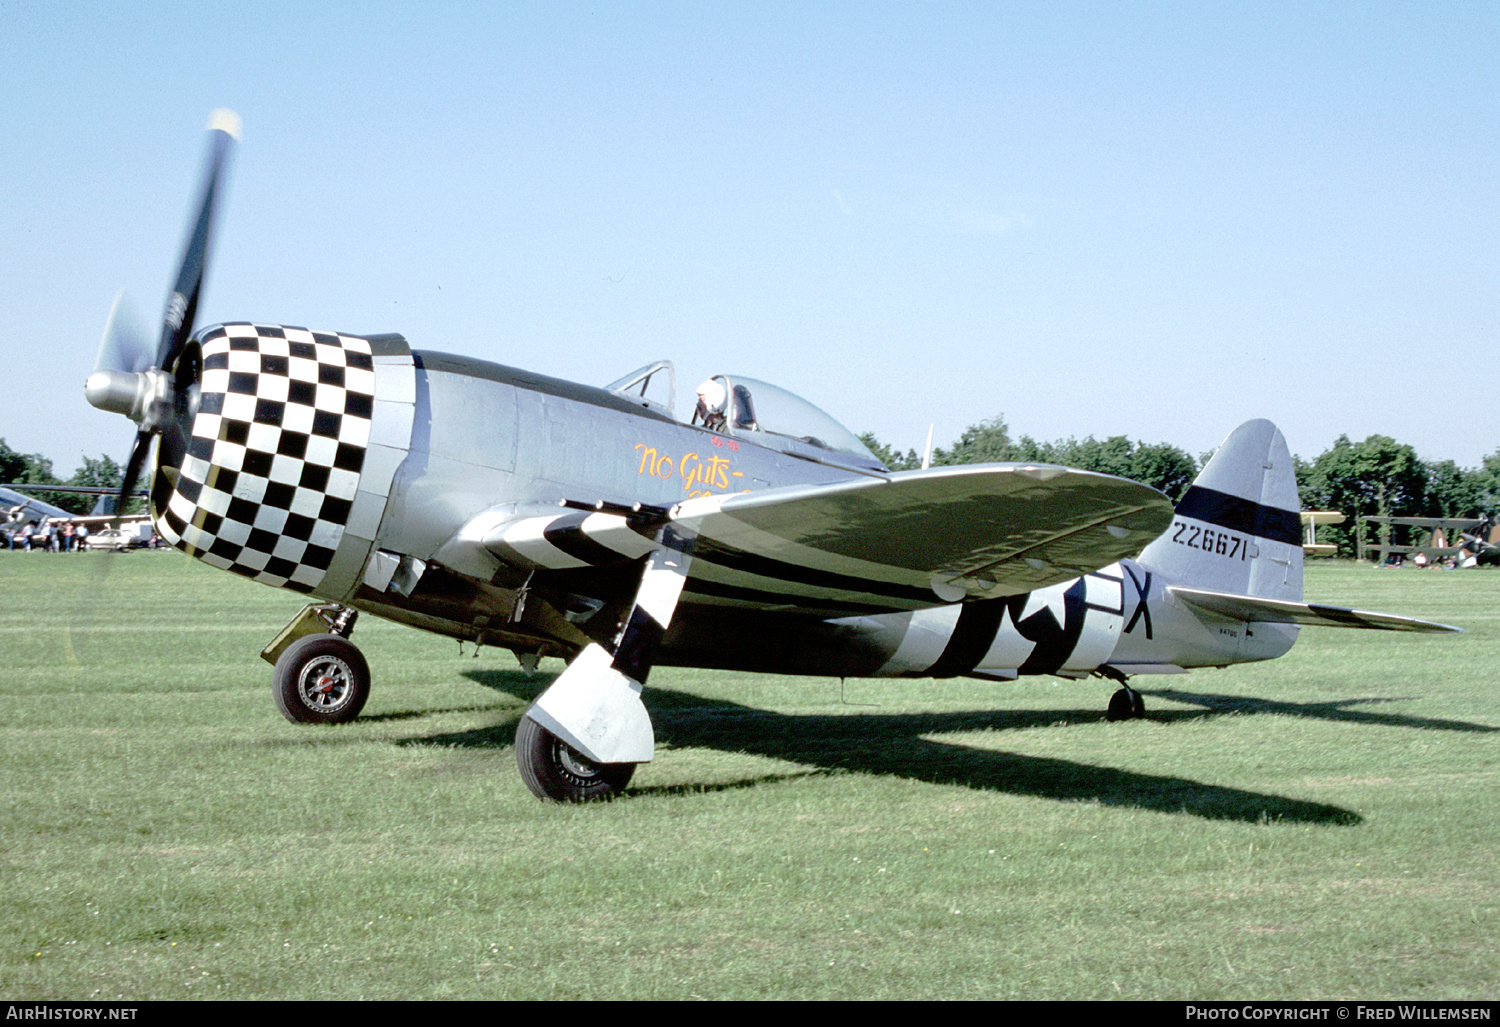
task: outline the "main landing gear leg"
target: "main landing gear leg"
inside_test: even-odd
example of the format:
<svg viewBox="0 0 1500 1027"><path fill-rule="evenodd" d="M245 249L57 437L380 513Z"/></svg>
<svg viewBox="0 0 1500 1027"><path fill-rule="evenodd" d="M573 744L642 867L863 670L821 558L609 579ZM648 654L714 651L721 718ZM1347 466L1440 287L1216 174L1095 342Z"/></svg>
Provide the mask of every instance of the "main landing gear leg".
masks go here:
<svg viewBox="0 0 1500 1027"><path fill-rule="evenodd" d="M516 756L522 778L534 794L543 800L582 801L612 797L624 788L637 764L652 760L655 735L640 693L680 595L691 559L690 541L669 525L665 530L662 547L647 558L632 609L611 650L597 643L589 644L526 713L516 731Z"/></svg>
<svg viewBox="0 0 1500 1027"><path fill-rule="evenodd" d="M343 723L356 718L368 699L371 674L362 653L348 640L358 612L332 603L307 605L260 654L273 665L273 693L278 710L292 723Z"/></svg>

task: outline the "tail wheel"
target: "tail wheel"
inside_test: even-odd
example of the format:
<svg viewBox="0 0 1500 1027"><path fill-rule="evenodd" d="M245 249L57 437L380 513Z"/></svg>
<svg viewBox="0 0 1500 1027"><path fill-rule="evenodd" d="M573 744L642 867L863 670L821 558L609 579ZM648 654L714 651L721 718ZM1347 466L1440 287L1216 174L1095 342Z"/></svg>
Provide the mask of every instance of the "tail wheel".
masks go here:
<svg viewBox="0 0 1500 1027"><path fill-rule="evenodd" d="M528 716L524 716L517 727L515 745L517 761L523 780L531 791L540 799L564 802L577 802L610 799L625 788L633 774L636 763L602 764L593 762Z"/></svg>
<svg viewBox="0 0 1500 1027"><path fill-rule="evenodd" d="M295 723L341 723L353 720L360 713L368 698L370 687L370 675L367 663L358 649L344 637L331 634L317 634L302 638L288 647L277 661L273 673L274 693L277 707L287 719Z"/></svg>
<svg viewBox="0 0 1500 1027"><path fill-rule="evenodd" d="M1112 695L1107 708L1106 719L1110 722L1144 718L1144 705L1143 698L1139 692L1127 686L1123 686Z"/></svg>

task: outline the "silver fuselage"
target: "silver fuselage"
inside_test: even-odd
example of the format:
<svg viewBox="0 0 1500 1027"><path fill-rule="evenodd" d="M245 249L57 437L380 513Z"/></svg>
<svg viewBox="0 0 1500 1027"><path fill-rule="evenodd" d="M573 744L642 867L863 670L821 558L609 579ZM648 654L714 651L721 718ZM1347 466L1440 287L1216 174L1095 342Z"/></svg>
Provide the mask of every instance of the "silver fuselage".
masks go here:
<svg viewBox="0 0 1500 1027"><path fill-rule="evenodd" d="M455 638L565 659L616 634L639 581L640 565L562 528L548 537L575 557L563 570L493 555L465 535L474 523L568 508L666 508L698 496L830 482L886 472L866 459L767 431L708 430L620 394L469 358L411 350L399 336L340 337L277 326L230 325L204 329L202 399L180 467L159 467L152 499L162 537L215 566ZM834 676L1085 675L1106 664L1129 664L1132 673L1273 658L1291 646L1296 628L1247 624L1185 611L1165 592L1163 578L1128 560L1035 593L945 605L936 598L905 602L904 612L832 600L810 606L777 585L811 582L794 562L713 551L697 553L656 664Z"/></svg>

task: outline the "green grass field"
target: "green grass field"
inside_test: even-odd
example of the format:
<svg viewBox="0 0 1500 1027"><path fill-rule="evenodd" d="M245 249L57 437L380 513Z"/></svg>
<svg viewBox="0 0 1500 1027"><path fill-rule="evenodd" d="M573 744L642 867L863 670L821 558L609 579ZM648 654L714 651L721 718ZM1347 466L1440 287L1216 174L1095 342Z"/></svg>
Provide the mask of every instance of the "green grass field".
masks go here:
<svg viewBox="0 0 1500 1027"><path fill-rule="evenodd" d="M515 720L561 665L529 678L505 651L460 655L455 642L365 618L355 633L376 677L372 699L358 723L334 728L291 726L275 711L260 650L302 601L169 554L75 555L0 553L0 785L4 791L0 996L9 999L519 999L582 998L1468 999L1500 997L1500 720L1493 699L1500 648L1500 572L1377 572L1366 566L1320 564L1308 570L1309 599L1424 616L1468 629L1447 637L1314 629L1280 662L1144 680L1149 720L1109 725L1101 716L1113 686L1101 681L835 681L657 669L647 690L659 747L620 802L585 807L541 804L520 784L511 749Z"/></svg>

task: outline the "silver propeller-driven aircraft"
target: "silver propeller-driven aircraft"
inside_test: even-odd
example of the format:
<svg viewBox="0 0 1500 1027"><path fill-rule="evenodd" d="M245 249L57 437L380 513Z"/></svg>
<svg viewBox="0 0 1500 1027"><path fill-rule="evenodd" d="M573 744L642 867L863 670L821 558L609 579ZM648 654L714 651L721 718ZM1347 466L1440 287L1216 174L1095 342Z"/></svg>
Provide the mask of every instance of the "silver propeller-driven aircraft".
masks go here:
<svg viewBox="0 0 1500 1027"><path fill-rule="evenodd" d="M267 646L278 707L292 722L344 722L358 715L371 688L367 662L348 639L360 611L517 654L526 667L549 655L569 663L518 724L515 748L523 779L540 798L571 800L612 796L653 753L654 734L641 689L655 664L830 676L1104 676L1122 685L1110 703L1111 717L1140 716L1142 703L1128 676L1273 658L1290 649L1300 624L1456 631L1427 621L1303 604L1300 524L1291 457L1278 429L1255 420L1234 431L1178 505L1138 482L1058 466L996 463L891 473L848 431L808 402L764 382L724 374L701 384L692 413L677 417L673 365L658 361L602 389L410 345L399 334L357 335L239 322L193 330L218 196L239 119L217 111L198 212L154 349L112 321L85 392L95 407L128 415L139 427L121 492L131 492L156 442L148 494L158 534L208 564L315 599Z"/></svg>

